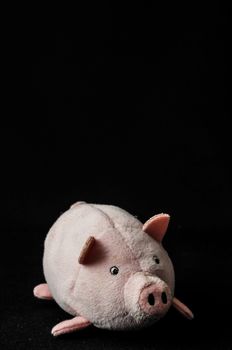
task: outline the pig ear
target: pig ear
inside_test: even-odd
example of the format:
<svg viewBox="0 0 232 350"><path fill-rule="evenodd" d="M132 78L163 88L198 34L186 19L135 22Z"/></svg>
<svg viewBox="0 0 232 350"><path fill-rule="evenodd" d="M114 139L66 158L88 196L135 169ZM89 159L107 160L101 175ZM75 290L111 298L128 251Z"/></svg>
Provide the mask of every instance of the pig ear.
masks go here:
<svg viewBox="0 0 232 350"><path fill-rule="evenodd" d="M144 231L154 238L156 241L161 242L165 234L169 224L170 216L167 214L165 214L161 213L150 218L143 226L143 231Z"/></svg>
<svg viewBox="0 0 232 350"><path fill-rule="evenodd" d="M81 264L85 264L88 257L95 243L95 238L92 236L90 236L86 241L81 251L79 256L78 261Z"/></svg>

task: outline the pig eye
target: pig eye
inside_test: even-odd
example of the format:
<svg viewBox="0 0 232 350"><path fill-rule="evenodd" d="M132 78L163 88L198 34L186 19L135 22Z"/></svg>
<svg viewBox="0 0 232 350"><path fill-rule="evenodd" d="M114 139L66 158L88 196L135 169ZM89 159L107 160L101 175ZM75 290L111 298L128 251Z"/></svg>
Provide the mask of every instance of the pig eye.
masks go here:
<svg viewBox="0 0 232 350"><path fill-rule="evenodd" d="M114 275L118 274L119 270L117 266L114 266L110 268L110 272L113 276Z"/></svg>
<svg viewBox="0 0 232 350"><path fill-rule="evenodd" d="M158 263L159 265L160 261L159 258L155 255L154 254L153 259L157 265Z"/></svg>

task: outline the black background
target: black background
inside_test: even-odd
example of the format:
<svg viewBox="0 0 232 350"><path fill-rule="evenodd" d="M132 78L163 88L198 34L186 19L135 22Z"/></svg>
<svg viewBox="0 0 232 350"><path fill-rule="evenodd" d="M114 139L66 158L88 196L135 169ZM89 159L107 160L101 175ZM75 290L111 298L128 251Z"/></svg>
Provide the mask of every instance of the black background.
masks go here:
<svg viewBox="0 0 232 350"><path fill-rule="evenodd" d="M55 12L47 16L45 7L40 15L36 10L21 9L16 21L12 18L7 28L7 50L3 51L7 62L2 68L7 74L7 85L3 87L10 96L3 116L11 125L1 128L1 227L1 310L0 337L1 349L109 349L231 349L231 284L232 250L230 240L232 227L231 214L231 106L230 102L231 62L231 38L229 8L217 9L188 8L181 6L163 8L144 6L127 9L121 7L109 8L91 7L84 10L68 10L67 14L59 15ZM174 262L176 273L176 295L193 309L196 318L190 323L172 309L165 318L151 328L138 332L112 332L91 328L78 333L54 339L50 334L51 327L68 316L56 304L34 300L32 294L33 287L43 281L42 264L43 242L48 229L59 215L73 203L80 200L117 205L136 215L143 222L156 213L165 212L171 214L171 223L164 244Z"/></svg>

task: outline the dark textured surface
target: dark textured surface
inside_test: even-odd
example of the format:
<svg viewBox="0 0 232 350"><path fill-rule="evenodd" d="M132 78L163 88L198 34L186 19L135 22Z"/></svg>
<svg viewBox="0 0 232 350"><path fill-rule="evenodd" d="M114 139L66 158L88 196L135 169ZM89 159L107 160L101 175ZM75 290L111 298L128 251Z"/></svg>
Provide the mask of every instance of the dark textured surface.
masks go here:
<svg viewBox="0 0 232 350"><path fill-rule="evenodd" d="M227 349L232 349L231 332L232 247L231 242L232 223L231 142L231 104L230 100L231 62L230 46L231 40L229 9L178 8L176 4L171 8L160 9L145 7L126 9L90 8L72 13L79 18L71 19L71 9L67 18L59 19L60 28L49 16L48 26L43 16L38 14L38 9L29 16L21 9L15 16L10 10L12 23L7 30L7 65L2 68L7 71L10 100L6 109L12 126L0 129L1 171L1 248L0 349ZM54 325L68 316L56 304L35 300L32 295L33 286L43 281L42 266L43 241L50 226L59 215L77 200L118 205L135 215L143 222L155 213L166 212L171 215L171 222L164 244L173 260L176 272L176 295L194 311L195 318L192 322L185 320L173 309L156 326L137 332L112 332L91 328L78 333L54 339L49 332ZM20 121L20 128L13 121L13 115ZM23 126L24 116L28 122Z"/></svg>
<svg viewBox="0 0 232 350"><path fill-rule="evenodd" d="M93 327L77 333L54 338L50 333L52 327L57 323L69 317L53 302L35 300L32 295L32 289L39 282L43 281L41 262L43 233L31 230L30 232L20 231L8 232L6 243L12 247L10 251L14 256L13 261L9 258L2 280L4 283L1 287L1 322L0 339L4 349L61 349L164 349L231 349L231 316L232 304L230 296L231 284L231 248L210 242L193 243L185 237L177 249L179 251L171 254L176 267L177 280L176 295L189 305L194 312L195 318L192 322L182 318L176 311L171 309L165 318L152 327L136 332L116 332L104 331ZM174 240L177 234L169 231L170 241ZM172 251L168 237L166 237L166 247ZM27 241L20 239L27 236ZM221 248L225 249L222 255Z"/></svg>

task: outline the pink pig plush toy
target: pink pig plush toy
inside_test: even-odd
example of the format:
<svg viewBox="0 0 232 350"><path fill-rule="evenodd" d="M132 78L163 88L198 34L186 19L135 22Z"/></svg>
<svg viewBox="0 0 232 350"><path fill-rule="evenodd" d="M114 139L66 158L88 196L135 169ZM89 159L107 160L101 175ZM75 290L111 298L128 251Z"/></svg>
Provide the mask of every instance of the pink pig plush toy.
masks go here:
<svg viewBox="0 0 232 350"><path fill-rule="evenodd" d="M193 318L192 312L174 296L174 272L172 263L167 253L162 246L162 240L167 229L170 217L166 214L159 214L152 217L144 224L127 212L115 206L90 204L83 202L76 202L71 208L61 215L51 228L46 238L43 261L44 274L47 284L40 284L34 288L34 295L41 299L53 299L67 312L74 317L57 324L51 331L54 336L79 330L92 324L100 328L119 330L135 329L150 325L165 315L168 310L172 305L189 319Z"/></svg>

